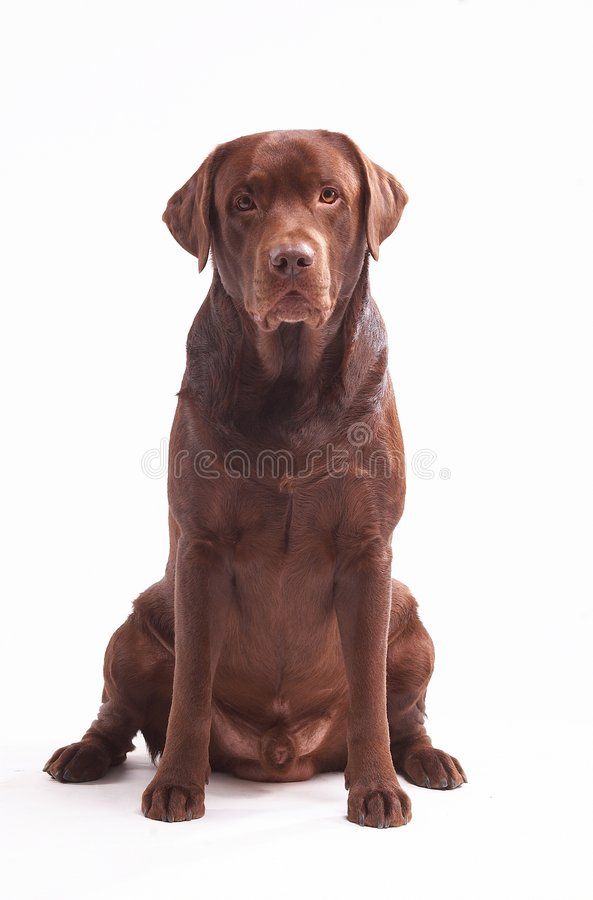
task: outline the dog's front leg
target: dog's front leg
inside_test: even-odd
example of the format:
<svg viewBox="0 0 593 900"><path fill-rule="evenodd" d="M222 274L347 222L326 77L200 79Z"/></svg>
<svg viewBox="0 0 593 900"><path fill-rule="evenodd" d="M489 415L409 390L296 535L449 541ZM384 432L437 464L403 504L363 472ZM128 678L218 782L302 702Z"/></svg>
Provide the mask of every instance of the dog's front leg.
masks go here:
<svg viewBox="0 0 593 900"><path fill-rule="evenodd" d="M182 536L177 547L175 575L175 665L172 702L164 751L156 775L144 793L142 800L142 811L149 818L172 822L194 819L204 815L204 789L209 773L209 748L211 719L212 682L224 635L231 594L230 576L223 553L210 541L196 540Z"/></svg>
<svg viewBox="0 0 593 900"><path fill-rule="evenodd" d="M399 784L391 758L386 697L386 658L391 599L391 549L383 540L362 541L340 559L336 574L334 599L350 695L348 730L348 761L346 771L346 786L349 790L348 805L348 819L354 823L381 828L406 824L411 817L411 803Z"/></svg>

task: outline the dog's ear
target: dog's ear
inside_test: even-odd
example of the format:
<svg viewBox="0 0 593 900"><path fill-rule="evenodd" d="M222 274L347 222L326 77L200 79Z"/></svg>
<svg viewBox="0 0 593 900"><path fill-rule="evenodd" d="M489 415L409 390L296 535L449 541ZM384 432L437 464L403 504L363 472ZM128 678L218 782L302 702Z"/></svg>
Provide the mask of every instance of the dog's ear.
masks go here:
<svg viewBox="0 0 593 900"><path fill-rule="evenodd" d="M173 236L184 249L198 258L200 273L204 268L208 259L211 238L210 209L214 168L217 151L216 149L206 159L194 174L170 199L162 218Z"/></svg>
<svg viewBox="0 0 593 900"><path fill-rule="evenodd" d="M352 141L362 172L364 185L365 199L366 232L368 247L374 259L378 259L380 245L396 228L408 199L406 192L395 177L378 165L372 162Z"/></svg>

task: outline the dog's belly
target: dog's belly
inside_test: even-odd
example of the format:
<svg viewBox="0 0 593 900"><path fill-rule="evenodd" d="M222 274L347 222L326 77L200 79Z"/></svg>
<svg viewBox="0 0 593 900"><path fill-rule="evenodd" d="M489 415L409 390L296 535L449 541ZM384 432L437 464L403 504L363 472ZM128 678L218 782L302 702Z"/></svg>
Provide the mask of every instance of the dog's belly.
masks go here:
<svg viewBox="0 0 593 900"><path fill-rule="evenodd" d="M261 546L266 533L250 537L236 555L235 590L227 636L222 650L214 686L213 755L218 758L218 766L243 777L261 780L298 780L309 777L321 767L339 767L345 752L345 719L348 703L348 692L336 618L333 606L333 563L320 540L300 541L293 547L271 550Z"/></svg>

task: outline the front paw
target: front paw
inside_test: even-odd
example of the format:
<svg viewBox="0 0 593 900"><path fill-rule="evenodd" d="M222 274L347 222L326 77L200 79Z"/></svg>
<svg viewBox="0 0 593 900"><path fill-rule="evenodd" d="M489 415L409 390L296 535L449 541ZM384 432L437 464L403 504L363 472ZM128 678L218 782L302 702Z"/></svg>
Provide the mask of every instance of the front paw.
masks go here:
<svg viewBox="0 0 593 900"><path fill-rule="evenodd" d="M205 814L204 795L204 787L194 784L175 784L167 783L157 775L145 790L142 799L142 812L147 818L167 822L181 822L201 818Z"/></svg>
<svg viewBox="0 0 593 900"><path fill-rule="evenodd" d="M407 824L411 819L411 803L409 798L401 788L396 780L388 780L384 782L370 783L352 783L349 791L348 802L348 820L358 825L380 828L396 827Z"/></svg>

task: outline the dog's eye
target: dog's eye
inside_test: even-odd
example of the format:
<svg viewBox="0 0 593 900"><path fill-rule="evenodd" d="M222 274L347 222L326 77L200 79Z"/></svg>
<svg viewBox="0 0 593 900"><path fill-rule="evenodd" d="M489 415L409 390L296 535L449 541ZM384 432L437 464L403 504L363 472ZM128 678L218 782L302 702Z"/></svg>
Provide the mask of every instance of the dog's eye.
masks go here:
<svg viewBox="0 0 593 900"><path fill-rule="evenodd" d="M248 211L255 208L253 200L249 194L241 194L236 198L235 203L236 208L242 211Z"/></svg>
<svg viewBox="0 0 593 900"><path fill-rule="evenodd" d="M338 197L338 192L334 189L329 187L325 187L322 191L320 195L320 201L327 204L331 204L335 202Z"/></svg>

